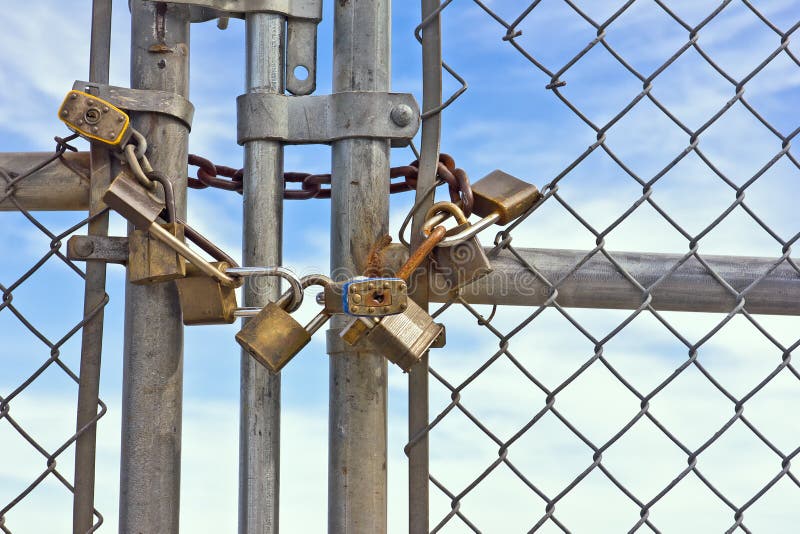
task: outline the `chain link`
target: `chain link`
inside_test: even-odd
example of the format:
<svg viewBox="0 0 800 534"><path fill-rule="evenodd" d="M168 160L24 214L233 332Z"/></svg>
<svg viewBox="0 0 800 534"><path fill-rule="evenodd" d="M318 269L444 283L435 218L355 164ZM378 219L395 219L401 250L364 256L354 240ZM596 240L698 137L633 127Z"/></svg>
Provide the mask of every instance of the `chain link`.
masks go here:
<svg viewBox="0 0 800 534"><path fill-rule="evenodd" d="M227 166L217 165L205 158L191 153L188 158L189 165L198 167L196 178L188 177L188 187L195 189L204 189L210 187L242 193L244 169L236 169ZM325 199L330 198L331 192L330 188L331 174L314 174L298 172L285 172L284 177L284 198L288 200L303 200L316 198ZM456 167L455 160L447 154L440 154L437 176L441 184L447 183L451 201L459 203L467 216L472 213L473 197L468 175L463 169ZM399 193L417 189L418 161L416 160L407 165L390 168L389 179L403 178L403 180L391 182L389 188L390 193ZM290 188L289 184L300 184L300 188Z"/></svg>
<svg viewBox="0 0 800 534"><path fill-rule="evenodd" d="M72 166L64 155L67 151L78 152L69 142L79 137L75 134L67 137L55 137L56 150L36 165L21 172L16 172L0 167L0 202L8 203L34 227L45 249L43 256L9 283L0 278L0 311L10 329L16 328L20 333L2 331L14 347L19 342L19 352L35 363L34 369L16 383L9 382L15 374L3 370L3 365L11 365L0 360L0 375L7 379L2 385L13 389L0 391L0 428L16 433L39 456L42 463L41 471L15 489L16 495L7 502L0 501L0 532L24 531L26 526L18 521L14 515L15 508L40 486L45 486L54 479L72 494L75 490L70 478L62 473L63 465L70 466L70 460L63 460L80 436L91 429L107 412L107 405L98 398L97 415L69 436L59 440L57 446L44 444L33 428L36 423L24 409L18 412L13 409L16 403L35 401L37 393L29 391L40 377L59 373L75 384L79 384L80 377L62 358L62 349L90 322L102 313L109 300L108 294L94 307L86 311L75 325L68 318L57 322L60 333L56 338L52 334L53 324L42 324L41 316L24 312L30 305L24 298L31 295L23 286L41 285L37 291L49 292L52 281L45 276L36 276L45 266L54 263L65 265L83 283L86 274L80 267L66 257L61 249L65 239L108 211L103 210L72 225L60 232L51 231L46 224L47 214L35 216L15 198L17 185L50 165L63 165L88 183L90 178ZM0 442L0 463L11 465L22 460L13 456L13 447L6 452L7 443ZM95 508L93 512L95 521L89 532L97 530L103 523L103 516ZM68 314L49 314L51 321ZM67 413L66 420L75 421L75 414ZM22 295L21 303L15 303L15 293ZM27 343L23 331L31 333ZM76 306L81 307L81 301L73 301ZM46 304L40 304L37 309L41 311ZM63 216L53 220L63 221ZM36 347L42 352L38 357ZM4 270L0 276L8 276ZM16 482L18 478L7 479Z"/></svg>
<svg viewBox="0 0 800 534"><path fill-rule="evenodd" d="M562 169L542 189L543 197L528 213L496 234L494 256L502 252L504 261L515 261L548 290L545 304L534 309L516 308L517 316L497 320L495 306L488 317L458 294L432 313L479 325L469 330L470 344L486 336L497 349L483 356L459 352L460 369L450 363L457 352L431 352L430 383L430 424L409 438L405 451L430 443L431 531L497 531L489 518L517 516L525 531L569 532L591 520L596 532L611 528L602 516L613 508L630 519L614 530L634 532L668 532L677 521L697 527L690 512L677 519L657 510L676 493L689 491L692 499L720 507L707 513L730 519L716 531L751 532L759 514L785 515L786 491L797 493L800 481L790 465L800 452L798 438L781 440L760 428L748 410L772 381L787 396L797 397L800 375L790 356L800 345L796 334L785 341L770 331L769 322L747 312L747 296L775 267L788 265L800 277L800 265L790 257L791 246L800 238L795 225L785 237L745 201L745 191L765 191L769 178L761 179L780 162L794 172L800 169L800 161L789 149L800 131L795 122L786 133L768 121L764 112L745 97L745 87L779 57L797 75L800 59L789 47L790 38L800 27L800 21L789 20L782 29L765 14L768 8L747 0L717 2L692 23L679 16L666 0L621 2L606 18L596 19L588 13L595 3L531 1L516 9L510 4L472 0L471 19L476 26L482 10L487 25L499 25L496 38L507 44L547 80L544 85L557 109L563 105L597 140L575 157L567 156ZM669 270L649 285L642 285L606 247L606 237L642 207L683 237L689 249ZM763 231L762 240L773 240L777 253L771 268L743 288L735 288L705 261L700 244L735 211ZM689 261L702 266L713 283L732 297L730 312L714 317L711 328L696 340L681 331L685 324L653 307L653 291ZM730 194L729 204L696 233L681 225L653 193L677 164L693 152ZM699 143L702 135L736 106L776 137L779 147L754 174L737 181L723 172ZM511 243L514 232L534 232L533 215L546 203L550 217L555 211L591 234L596 246L559 280L548 280L537 266ZM678 117L652 88L659 85L659 76L682 57L692 53L730 86L728 99L693 128ZM665 118L686 135L686 145L650 176L640 176L625 156L615 152L606 134L641 102L653 118ZM597 322L561 305L560 287L593 258L600 258L641 294L640 306L628 313L604 313ZM715 368L700 356L709 341L735 318L755 328L753 335L774 349L770 369L761 376L750 376L747 389L737 393L712 374ZM605 227L598 228L564 191L568 185L586 192L587 183L563 181L579 166L588 173L591 153L602 154L642 191ZM736 5L736 16L768 29L774 42L753 68L737 77L726 71L707 49L714 39L699 40L713 20ZM665 328L677 361L669 372L644 388L611 355L636 317L648 318ZM681 41L647 72L641 72L606 38L620 27L633 27L633 7L652 10L668 25L676 24L685 32ZM697 443L691 443L664 415L668 387L692 375L729 405ZM767 471L745 473L749 483L748 493L732 495L729 483L711 469L714 447L730 433L738 445L743 435L762 446ZM570 410L568 397L579 395L583 406L602 402L606 392L585 389L591 373L603 373L613 386L631 394L624 419L601 413L609 434L598 440ZM591 26L589 42L554 68L544 59L563 44L522 39L521 24L547 21L557 5L561 22ZM594 94L590 105L575 96L581 82L587 90L586 64L596 61L599 54L614 65L597 62L600 84L611 88L620 76L634 76L642 90L613 111L605 123L593 123L600 97ZM546 346L531 347L526 329L547 327L547 316L561 317L575 329L558 336L574 336L590 345L586 359L572 353L569 342L554 352ZM618 444L643 428L651 429L666 446L642 450L623 467L612 459L623 447ZM532 361L545 356L560 359L570 356L579 360L568 376L552 379ZM442 61L442 68L462 86L428 116L443 112L468 89L466 79ZM557 482L529 471L532 451L537 464L557 464L564 479ZM661 477L646 495L630 481L635 470L648 477L651 469ZM479 443L494 451L478 462L452 464L452 458L474 458ZM512 383L493 384L487 375L503 372L515 380L513 396L506 390ZM731 42L739 51L750 46L751 35L742 30ZM498 494L498 479L506 481L501 493L506 502L484 499L488 491ZM521 402L523 392L543 398L539 406ZM428 19L454 11L447 0ZM524 422L518 426L497 428L513 415ZM410 403L429 403L427 385L422 396L411 396ZM624 186L616 180L604 189L608 197ZM785 195L787 185L772 182L774 196ZM602 497L615 507L597 504L598 484L604 484ZM653 29L639 22L636 31L642 39ZM746 456L724 458L728 466L749 460ZM675 466L664 457L669 450L681 460ZM477 400L491 396L491 412ZM512 508L517 493L526 508ZM459 425L457 438L449 425ZM409 493L424 491L417 485Z"/></svg>

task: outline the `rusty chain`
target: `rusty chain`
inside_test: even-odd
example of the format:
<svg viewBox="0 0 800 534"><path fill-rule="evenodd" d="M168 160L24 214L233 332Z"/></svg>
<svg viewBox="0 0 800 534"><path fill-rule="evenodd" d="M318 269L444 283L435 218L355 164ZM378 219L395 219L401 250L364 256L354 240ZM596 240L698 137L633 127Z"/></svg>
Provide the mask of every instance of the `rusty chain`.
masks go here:
<svg viewBox="0 0 800 534"><path fill-rule="evenodd" d="M188 158L189 165L198 167L197 177L188 177L188 187L195 189L204 189L210 187L242 193L242 186L244 170L216 164L207 159L191 153ZM302 200L316 198L330 198L331 190L328 186L331 182L331 174L316 174L297 172L285 172L284 177L284 198L288 200ZM447 183L451 201L460 203L467 217L472 213L473 197L468 175L463 169L457 168L454 159L447 154L440 154L437 176L441 183ZM417 189L418 161L416 160L405 166L391 167L389 175L390 179L404 178L404 180L390 183L390 193L398 193ZM300 184L300 188L289 188L290 183Z"/></svg>

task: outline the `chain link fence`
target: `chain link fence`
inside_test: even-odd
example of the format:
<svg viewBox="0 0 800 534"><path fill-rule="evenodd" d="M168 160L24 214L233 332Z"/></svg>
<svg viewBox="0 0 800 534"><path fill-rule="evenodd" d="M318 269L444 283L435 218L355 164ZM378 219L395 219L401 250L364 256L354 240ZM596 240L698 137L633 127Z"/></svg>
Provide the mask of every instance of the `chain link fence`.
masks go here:
<svg viewBox="0 0 800 534"><path fill-rule="evenodd" d="M85 168L66 157L70 140L56 137L57 147L54 153L27 169L0 168L2 191L0 198L2 228L10 233L8 242L16 242L15 250L5 250L0 289L2 296L0 311L3 345L0 349L0 441L2 448L0 469L0 532L31 532L31 517L41 517L41 528L50 528L53 515L71 514L74 490L71 473L75 459L74 445L81 435L90 430L106 412L106 405L100 400L96 417L74 433L76 403L62 404L63 399L54 395L71 389L76 402L79 380L76 370L80 360L80 335L85 325L100 314L109 300L107 295L98 306L83 315L83 294L85 274L81 267L66 257L66 238L103 213L75 222L76 215L38 212L34 215L16 196L39 173L46 172L54 166L64 166L88 185L89 179ZM102 515L95 508L92 532L103 523ZM53 441L56 429L66 435L62 440ZM15 512L24 508L21 515L25 520L15 521ZM38 512L32 512L28 506L38 506ZM73 385L65 390L65 380ZM34 256L34 264L25 263ZM35 187L25 195L35 194Z"/></svg>
<svg viewBox="0 0 800 534"><path fill-rule="evenodd" d="M800 130L800 114L787 102L798 95L800 62L789 41L800 25L796 5L777 2L621 2L535 1L521 9L518 2L443 2L440 10L452 96L444 102L443 123L506 114L555 116L544 133L529 126L483 128L484 145L501 153L503 142L530 154L526 162L548 163L519 176L542 185L543 198L532 210L497 234L491 256L511 258L548 292L538 308L476 306L460 295L433 311L448 327L448 346L430 355L430 425L411 439L406 450L427 438L430 442L430 527L433 532L722 532L785 532L795 528L800 483L791 465L800 448L793 411L800 406L800 376L791 356L800 343L797 318L752 314L747 297L776 269L788 269L792 283L800 282L800 269L791 249L799 236L795 205L800 164L790 145ZM560 290L596 261L619 274L639 298L632 310L566 308ZM728 296L724 314L663 311L653 294L689 265L698 266ZM447 38L482 46L500 42L513 67L467 88L474 66L448 58ZM707 261L710 254L770 256L759 275L742 284L728 280ZM677 253L673 264L651 280L636 279L618 251L623 246L654 253ZM542 244L580 249L569 269L556 280L545 275L547 259L522 247ZM503 98L516 80L530 84L530 100L547 108L503 110ZM515 141L528 127L541 135L525 146ZM589 146L570 152L587 133L595 137ZM441 144L459 155L445 133ZM575 134L563 149L556 144ZM478 96L465 104L472 89Z"/></svg>

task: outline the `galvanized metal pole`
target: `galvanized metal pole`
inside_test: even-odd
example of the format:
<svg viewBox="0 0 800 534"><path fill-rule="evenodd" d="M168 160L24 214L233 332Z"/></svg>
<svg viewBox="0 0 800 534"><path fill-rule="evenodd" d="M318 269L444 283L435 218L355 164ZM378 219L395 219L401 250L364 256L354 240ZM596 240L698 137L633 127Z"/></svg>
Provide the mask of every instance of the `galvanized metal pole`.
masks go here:
<svg viewBox="0 0 800 534"><path fill-rule="evenodd" d="M239 499L239 534L278 533L280 445L280 376L271 374L243 350L241 360ZM243 262L249 266L280 265L282 255L283 147L277 142L257 140L245 143L243 194L244 209L243 244ZM276 14L254 13L246 17L246 91L251 92L284 93L285 17ZM248 283L244 289L244 301L246 306L262 306L278 297L280 279L272 278L259 285Z"/></svg>
<svg viewBox="0 0 800 534"><path fill-rule="evenodd" d="M120 514L119 528L122 533L144 533L177 534L179 525L180 476L183 370L183 329L178 295L174 283L163 283L147 286L126 284L124 365L123 372ZM189 81L189 7L180 5L136 0L130 3L132 22L131 83L132 88L168 91L188 97ZM185 218L188 141L188 130L182 122L166 115L153 113L136 113L133 117L133 126L145 135L149 143L148 156L153 167L173 180L177 210Z"/></svg>
<svg viewBox="0 0 800 534"><path fill-rule="evenodd" d="M409 371L408 416L409 446L407 451L409 460L408 504L409 534L429 533L429 449L428 434L425 430L429 423L429 360L427 352L418 364ZM421 18L425 21L422 30L423 102L422 108L423 112L437 108L442 103L442 75L441 18L433 15L440 6L440 0L421 0ZM433 204L433 192L423 203L423 197L433 185L436 178L440 146L441 124L441 115L436 113L424 119L422 126L420 169L415 202L420 202L421 206L412 223L412 248L418 247L422 239L422 229L427 208ZM412 296L416 303L427 310L429 298L427 273L417 277Z"/></svg>
<svg viewBox="0 0 800 534"><path fill-rule="evenodd" d="M95 482L96 420L98 413L99 389L104 317L104 307L106 279L106 263L99 261L88 261L86 267L84 307L84 316L91 316L82 329L82 340L76 428L78 435L76 442L73 514L73 534L83 534L90 530L93 524ZM92 7L92 28L90 42L90 82L109 83L112 0L94 0ZM105 208L101 196L110 183L111 171L111 158L108 150L93 145L91 152L90 215L95 215ZM88 226L88 234L105 236L108 232L109 218L107 213L91 221Z"/></svg>
<svg viewBox="0 0 800 534"><path fill-rule="evenodd" d="M387 530L387 465L387 361L382 354L340 347L330 352L330 382L328 531L333 534L364 532L379 534ZM378 238L388 231L388 196L389 142L383 140L349 139L334 143L332 149L332 194L331 265L333 273L354 275L364 272L369 250ZM390 0L353 0L335 2L334 29L333 90L337 92L352 91L388 91L390 87ZM342 327L347 318L334 317L332 328Z"/></svg>

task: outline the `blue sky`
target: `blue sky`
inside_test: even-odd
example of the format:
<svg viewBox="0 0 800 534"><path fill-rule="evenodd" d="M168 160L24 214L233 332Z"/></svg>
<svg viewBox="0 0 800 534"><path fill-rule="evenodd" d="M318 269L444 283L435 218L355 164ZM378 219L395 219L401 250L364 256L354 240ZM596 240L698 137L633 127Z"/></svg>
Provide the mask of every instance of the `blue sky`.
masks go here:
<svg viewBox="0 0 800 534"><path fill-rule="evenodd" d="M444 56L471 86L444 114L442 146L475 181L496 167L543 187L595 142L597 135L545 87L550 80L501 39L506 30L470 1L459 0L444 11ZM185 531L233 531L236 520L239 352L233 327L193 327L186 330L181 522ZM0 48L15 51L0 57L0 149L7 152L51 150L53 136L66 132L54 113L73 80L87 78L89 0L71 11L69 25L58 1L43 0L8 13ZM325 529L328 364L321 335L283 371L281 523L285 532L317 532ZM223 165L241 166L241 149L235 144L235 97L243 92L243 22L233 21L224 33L211 22L192 26L191 99L196 109L189 149ZM102 531L116 531L124 271L111 266L101 393L111 409L99 426L98 507L107 519ZM545 405L545 396L503 356L462 392L462 403L505 441ZM649 314L641 314L604 347L604 354L634 386L648 392L687 359L687 348ZM607 145L637 174L647 181L688 146L690 138L645 98L607 132ZM594 344L551 308L511 340L510 351L542 382L554 388L593 355ZM591 463L592 452L550 414L510 447L509 458L551 497ZM651 498L686 466L686 456L651 424L639 423L604 454L604 464L643 501ZM638 199L643 188L598 149L561 180L559 194L599 231L609 225ZM692 367L652 399L652 413L692 448L704 443L733 413L733 404ZM736 193L692 153L656 183L653 198L691 235L700 231L733 203ZM592 440L603 443L638 411L639 401L597 362L559 395L557 408ZM736 395L743 395L780 363L780 351L742 317L736 317L700 349L702 363ZM780 470L780 460L739 422L699 458L702 471L739 506ZM700 137L701 149L735 185L744 183L781 149L780 141L738 103ZM652 94L690 128L697 128L715 114L736 91L693 50L688 50L653 81ZM607 43L646 77L686 43L689 34L650 0L639 0L606 29ZM560 91L597 125L609 121L643 89L641 83L598 45L560 78L568 82ZM698 43L726 71L739 80L780 46L780 38L737 0L699 32ZM485 532L524 532L544 514L544 503L502 465L464 499L461 510ZM466 418L454 411L431 433L431 472L457 494L497 458L497 446ZM551 70L557 70L596 36L596 30L561 0L545 0L522 23L519 44ZM82 290L78 277L52 260L14 294L14 303L50 336L59 337L80 317ZM14 416L51 450L72 432L77 387L57 369L50 369L11 404ZM575 532L617 532L629 529L638 519L638 508L596 470L556 507L556 516ZM663 532L718 532L732 525L732 512L691 474L651 510L651 518ZM328 271L328 201L286 202L284 264L302 273ZM799 127L800 68L782 53L746 85L746 100L785 135ZM497 351L498 341L462 309L452 308L441 315L448 328L448 348L433 353L432 365L454 385L465 379ZM800 171L783 158L747 190L747 204L785 240L799 232L796 210ZM785 453L797 448L798 422L787 415L800 406L800 386L784 371L747 404L747 416ZM394 366L390 373L390 532L406 531L406 377ZM514 232L514 245L590 250L596 238L558 203L550 200ZM607 250L685 253L690 243L649 206L644 204L606 237ZM240 196L226 192L205 190L189 192L189 220L238 258L241 230ZM6 395L45 360L50 352L4 310L0 314L0 394ZM739 208L701 240L700 253L777 257L782 247ZM0 249L7 251L0 267L0 283L8 285L47 252L50 240L16 213L0 213ZM50 478L7 517L13 532L63 531L70 520L70 501L59 483ZM416 3L396 2L393 8L393 90L421 94L420 50L411 33L420 18ZM0 507L43 471L45 462L0 420L0 450L13 461L0 461ZM745 514L745 524L756 532L785 530L798 521L798 488L783 480ZM129 34L127 2L115 2L111 83L128 85ZM327 2L320 27L317 94L330 93L333 2ZM331 167L328 147L288 147L285 169L319 172ZM600 340L630 315L625 311L569 310L591 335ZM696 343L722 320L717 314L663 314L687 340ZM756 6L784 32L798 21L792 0L766 0ZM798 340L797 318L757 317L763 328L787 347ZM717 7L718 2L680 0L667 3L690 24L696 24ZM493 325L507 333L534 309L500 309ZM80 219L81 214L35 214L58 234ZM391 219L394 236L413 198L407 193L391 198ZM574 2L592 17L605 18L623 2ZM526 2L485 2L509 21L517 17ZM432 379L431 414L436 414L449 403L449 392ZM432 526L448 512L449 500L433 489ZM79 341L76 337L62 348L63 360L77 370ZM391 162L399 166L414 159L410 149L395 149ZM72 477L70 450L59 462L60 471ZM464 533L466 526L454 520L443 531ZM116 218L111 233L122 236L125 223ZM308 303L298 317L307 320L316 310ZM446 93L459 86L446 77Z"/></svg>

